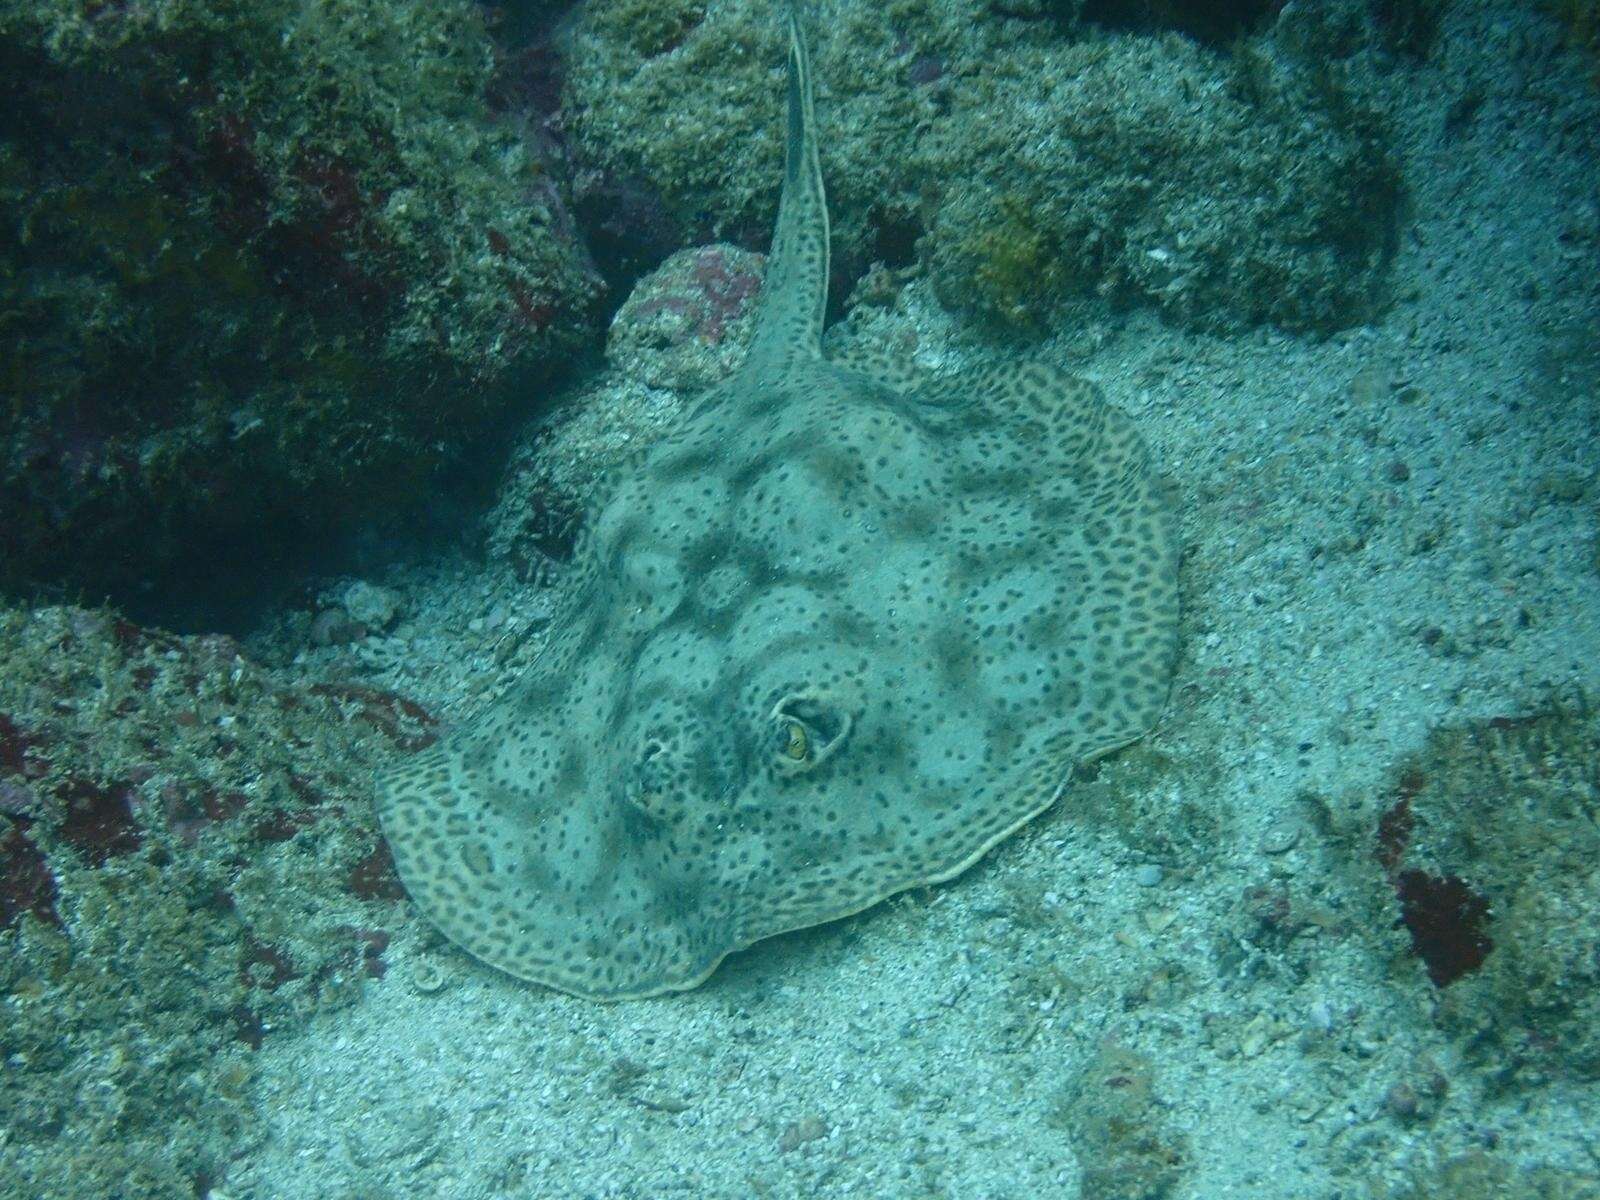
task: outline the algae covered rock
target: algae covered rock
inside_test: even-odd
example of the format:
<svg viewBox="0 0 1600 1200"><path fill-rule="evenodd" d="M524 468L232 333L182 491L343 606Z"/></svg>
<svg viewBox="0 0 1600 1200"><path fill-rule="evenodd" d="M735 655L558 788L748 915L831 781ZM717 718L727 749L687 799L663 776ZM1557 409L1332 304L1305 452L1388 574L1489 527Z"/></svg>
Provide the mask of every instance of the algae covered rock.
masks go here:
<svg viewBox="0 0 1600 1200"><path fill-rule="evenodd" d="M712 386L728 376L743 358L751 341L754 301L761 291L765 261L762 256L727 245L698 246L675 254L637 285L613 321L607 343L607 360L617 372L651 386L679 390L694 390Z"/></svg>
<svg viewBox="0 0 1600 1200"><path fill-rule="evenodd" d="M1263 323L1323 331L1362 321L1382 302L1400 187L1385 123L1368 99L1379 32L1359 8L1342 4L1269 22L1270 6L1248 6L1239 17L1203 19L1186 6L1122 6L1140 19L1095 23L1075 4L969 9L930 0L844 7L818 33L820 140L832 211L836 284L846 284L873 262L926 268L943 304L994 332L1038 338L1075 315L1074 304L1153 307L1180 325L1225 330ZM683 230L760 247L776 203L776 26L763 4L679 5L671 38L627 0L601 0L578 32L569 87L576 153L599 175L652 188Z"/></svg>
<svg viewBox="0 0 1600 1200"><path fill-rule="evenodd" d="M967 104L973 120L953 119L940 136L951 177L969 182L945 192L932 227L932 278L943 303L1011 333L1036 333L1061 320L1073 302L1092 300L1154 307L1178 324L1219 330L1267 322L1291 328L1330 330L1365 317L1378 301L1393 236L1399 182L1376 117L1361 110L1331 77L1278 58L1269 48L1242 44L1225 58L1171 34L1090 38L1031 48L957 98L956 118Z"/></svg>
<svg viewBox="0 0 1600 1200"><path fill-rule="evenodd" d="M469 3L231 2L85 6L0 2L0 295L4 401L0 406L0 587L56 582L117 589L158 576L164 565L278 528L320 529L397 504L507 401L513 381L553 367L586 337L595 282L540 151L492 113L485 98L495 62L480 8Z"/></svg>
<svg viewBox="0 0 1600 1200"><path fill-rule="evenodd" d="M1424 1157L1410 1173L1412 1177L1394 1185L1376 1184L1367 1193L1369 1200L1593 1200L1600 1195L1600 1174L1544 1164L1527 1166L1479 1151L1471 1151L1438 1163Z"/></svg>
<svg viewBox="0 0 1600 1200"><path fill-rule="evenodd" d="M265 1039L356 998L365 982L383 976L405 927L396 901L402 894L370 817L365 778L373 764L424 747L435 734L434 717L408 698L369 687L274 675L222 635L179 637L136 625L110 611L57 607L27 611L0 607L0 937L0 1130L0 1196L188 1198L203 1195L260 1123L250 1098L251 1052Z"/></svg>
<svg viewBox="0 0 1600 1200"><path fill-rule="evenodd" d="M683 241L724 241L764 250L776 211L782 159L782 28L771 5L760 0L715 5L599 0L585 6L571 46L568 97L574 151L590 173L595 195L614 197L606 218L627 221L623 198L636 197L634 222L665 222ZM823 168L827 179L837 275L858 273L874 258L902 265L913 257L922 169L913 158L920 132L937 113L957 54L979 51L962 45L970 15L919 2L851 6L833 12L815 28ZM671 37L659 36L666 12L677 14Z"/></svg>
<svg viewBox="0 0 1600 1200"><path fill-rule="evenodd" d="M1192 1171L1193 1152L1185 1135L1171 1127L1163 1104L1155 1092L1156 1068L1146 1056L1124 1046L1108 1042L1057 1098L1049 1113L1049 1123L1068 1132L1082 1172L1082 1200L1154 1200L1178 1194L1183 1181Z"/></svg>
<svg viewBox="0 0 1600 1200"><path fill-rule="evenodd" d="M1375 857L1382 874L1382 901L1437 991L1436 1017L1474 1053L1487 1055L1507 1083L1551 1074L1600 1079L1600 795L1600 718L1581 701L1569 701L1525 716L1496 718L1434 733L1423 750L1403 764L1375 822Z"/></svg>

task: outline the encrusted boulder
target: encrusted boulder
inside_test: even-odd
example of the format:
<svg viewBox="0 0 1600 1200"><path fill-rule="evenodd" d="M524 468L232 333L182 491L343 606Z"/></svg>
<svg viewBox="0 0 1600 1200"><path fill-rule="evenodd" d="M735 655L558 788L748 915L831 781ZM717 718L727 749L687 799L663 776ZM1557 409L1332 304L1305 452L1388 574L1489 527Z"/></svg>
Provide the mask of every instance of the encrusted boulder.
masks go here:
<svg viewBox="0 0 1600 1200"><path fill-rule="evenodd" d="M338 0L306 10L288 0L268 0L218 21L208 7L159 0L135 5L6 7L0 15L0 99L11 117L0 143L0 377L0 589L62 584L122 595L173 576L172 565L206 560L213 579L277 556L260 552L406 504L436 468L511 400L514 383L555 368L593 334L594 276L540 144L489 107L495 59L480 7L462 0L435 3Z"/></svg>
<svg viewBox="0 0 1600 1200"><path fill-rule="evenodd" d="M1226 331L1262 323L1323 332L1367 319L1383 302L1402 186L1378 96L1386 29L1360 5L1289 6L1119 6L1127 20L1109 21L1102 6L1057 3L966 9L919 5L896 12L870 5L846 7L817 31L821 153L830 196L836 295L875 263L927 270L944 305L994 333L1036 339L1074 318L1131 306L1152 308L1182 326ZM653 6L607 0L586 7L568 82L574 151L589 169L614 180L652 180L651 221L674 220L692 236L761 247L776 204L778 100L769 75L782 54L767 5L750 0L714 6L678 4L669 30Z"/></svg>
<svg viewBox="0 0 1600 1200"><path fill-rule="evenodd" d="M613 321L607 345L607 360L618 373L650 386L678 390L703 389L725 378L741 361L749 345L754 301L761 291L765 261L763 256L726 245L711 245L680 251L637 285Z"/></svg>

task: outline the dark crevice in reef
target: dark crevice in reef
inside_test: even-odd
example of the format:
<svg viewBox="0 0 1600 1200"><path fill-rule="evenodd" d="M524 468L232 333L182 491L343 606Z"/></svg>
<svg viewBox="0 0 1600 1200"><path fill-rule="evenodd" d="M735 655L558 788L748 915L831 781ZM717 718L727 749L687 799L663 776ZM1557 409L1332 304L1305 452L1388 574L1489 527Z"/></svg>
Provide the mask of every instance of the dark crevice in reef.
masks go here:
<svg viewBox="0 0 1600 1200"><path fill-rule="evenodd" d="M1086 0L1081 11L1082 20L1109 30L1123 32L1146 32L1174 30L1207 45L1221 46L1261 29L1272 20L1283 6L1284 0Z"/></svg>
<svg viewBox="0 0 1600 1200"><path fill-rule="evenodd" d="M109 604L139 625L180 633L248 634L272 609L304 602L306 592L333 576L375 577L392 565L419 561L465 547L474 553L481 548L482 516L493 505L518 428L537 415L545 397L558 393L566 372L559 379L544 377L523 389L532 399L514 405L444 457L409 501L372 515L355 502L344 508L336 492L323 503L297 509L284 504L257 513L254 522L207 528L199 523L169 532L165 555L157 560L136 547L122 564L96 563L100 586L47 581L6 589L14 598L31 603Z"/></svg>

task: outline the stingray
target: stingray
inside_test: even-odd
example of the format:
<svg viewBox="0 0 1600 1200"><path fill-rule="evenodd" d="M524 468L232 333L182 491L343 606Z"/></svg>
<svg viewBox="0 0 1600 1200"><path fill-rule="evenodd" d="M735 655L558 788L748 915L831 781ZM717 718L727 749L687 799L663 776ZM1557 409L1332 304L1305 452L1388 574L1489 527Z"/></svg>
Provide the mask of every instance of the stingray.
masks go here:
<svg viewBox="0 0 1600 1200"><path fill-rule="evenodd" d="M638 459L586 519L566 603L541 654L495 705L443 742L380 779L378 812L403 882L426 916L470 954L515 976L594 1000L644 997L698 986L729 953L767 937L852 915L899 891L952 878L1059 798L1079 764L1142 737L1162 712L1173 668L1177 618L1176 555L1170 517L1136 429L1090 385L1044 364L1011 364L926 382L887 356L829 360L821 350L830 243L806 41L790 9L785 167L777 222L748 362L695 403L680 426Z"/></svg>

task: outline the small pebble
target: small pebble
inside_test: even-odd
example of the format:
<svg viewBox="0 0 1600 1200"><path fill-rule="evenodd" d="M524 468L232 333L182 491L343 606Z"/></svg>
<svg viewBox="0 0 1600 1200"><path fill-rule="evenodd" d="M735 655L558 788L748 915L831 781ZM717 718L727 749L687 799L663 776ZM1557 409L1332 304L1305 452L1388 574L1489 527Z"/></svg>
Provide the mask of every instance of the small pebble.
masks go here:
<svg viewBox="0 0 1600 1200"><path fill-rule="evenodd" d="M797 1122L790 1123L784 1130L779 1139L778 1148L781 1153L788 1153L807 1143L824 1137L828 1129L825 1124L819 1117L809 1116Z"/></svg>
<svg viewBox="0 0 1600 1200"><path fill-rule="evenodd" d="M1300 836L1300 828L1297 822L1287 819L1279 819L1270 824L1262 837L1261 850L1267 854L1282 854L1293 848L1298 843Z"/></svg>
<svg viewBox="0 0 1600 1200"><path fill-rule="evenodd" d="M1401 1080L1391 1085L1384 1097L1384 1105L1391 1116L1402 1122L1408 1123L1421 1119L1429 1109L1425 1099L1409 1081Z"/></svg>
<svg viewBox="0 0 1600 1200"><path fill-rule="evenodd" d="M1392 386L1390 372L1379 366L1368 364L1360 369L1351 380L1347 390L1351 401L1357 405L1366 406L1377 404L1387 398Z"/></svg>
<svg viewBox="0 0 1600 1200"><path fill-rule="evenodd" d="M1580 502L1584 496L1589 482L1580 472L1569 470L1558 470L1546 474L1536 484L1535 493L1545 499L1564 504Z"/></svg>
<svg viewBox="0 0 1600 1200"><path fill-rule="evenodd" d="M360 580L351 584L343 595L343 607L352 619L372 630L386 630L395 620L400 606L399 596L390 589L379 587Z"/></svg>
<svg viewBox="0 0 1600 1200"><path fill-rule="evenodd" d="M447 977L443 967L432 958L421 958L413 963L411 971L411 984L415 991L422 994L433 994L442 990L445 985Z"/></svg>
<svg viewBox="0 0 1600 1200"><path fill-rule="evenodd" d="M1159 885L1162 881L1164 873L1162 868L1156 864L1143 864L1134 871L1134 880L1140 887L1153 887Z"/></svg>
<svg viewBox="0 0 1600 1200"><path fill-rule="evenodd" d="M0 812L9 816L19 816L30 815L38 804L38 798L31 789L21 784L8 780L0 779Z"/></svg>
<svg viewBox="0 0 1600 1200"><path fill-rule="evenodd" d="M366 630L361 624L355 621L341 608L330 608L318 613L311 624L310 639L313 644L320 647L343 644L365 637Z"/></svg>
<svg viewBox="0 0 1600 1200"><path fill-rule="evenodd" d="M1153 934L1158 934L1163 932L1174 924L1177 919L1177 914L1173 909L1159 908L1152 908L1142 913L1141 918L1146 930Z"/></svg>

